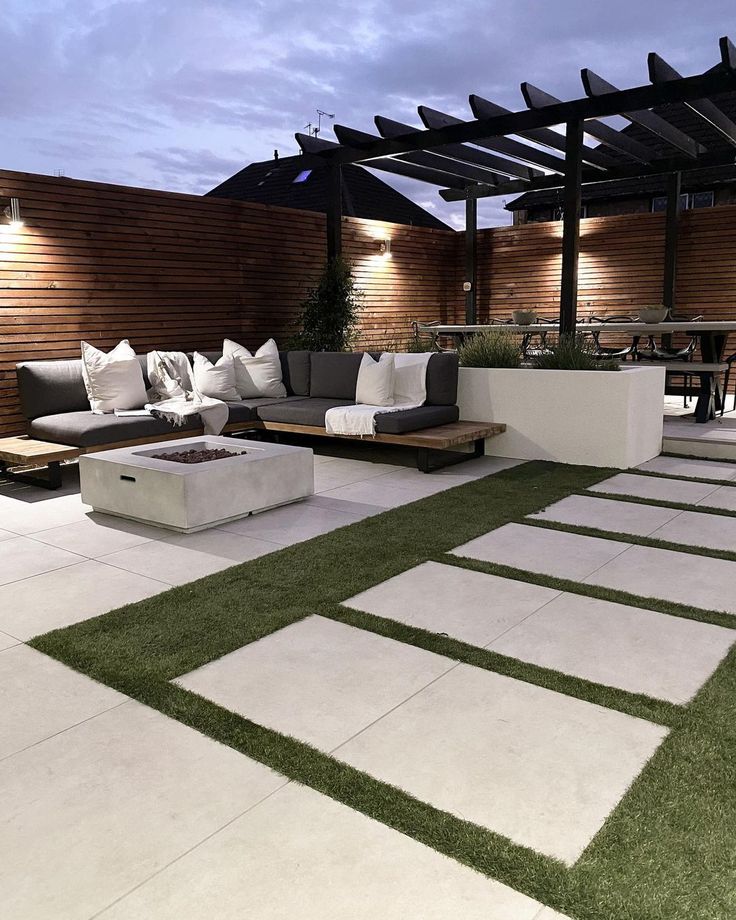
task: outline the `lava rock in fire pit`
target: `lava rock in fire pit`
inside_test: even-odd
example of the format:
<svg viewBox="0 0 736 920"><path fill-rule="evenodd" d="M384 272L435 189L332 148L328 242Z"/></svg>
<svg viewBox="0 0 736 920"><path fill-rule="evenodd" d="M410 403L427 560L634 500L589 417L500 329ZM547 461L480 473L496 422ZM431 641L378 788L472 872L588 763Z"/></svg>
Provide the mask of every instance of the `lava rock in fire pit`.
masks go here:
<svg viewBox="0 0 736 920"><path fill-rule="evenodd" d="M174 451L151 455L153 459L159 459L174 462L191 464L200 463L239 456L240 453L246 453L245 451L235 452L222 448L216 449L192 449L181 451Z"/></svg>

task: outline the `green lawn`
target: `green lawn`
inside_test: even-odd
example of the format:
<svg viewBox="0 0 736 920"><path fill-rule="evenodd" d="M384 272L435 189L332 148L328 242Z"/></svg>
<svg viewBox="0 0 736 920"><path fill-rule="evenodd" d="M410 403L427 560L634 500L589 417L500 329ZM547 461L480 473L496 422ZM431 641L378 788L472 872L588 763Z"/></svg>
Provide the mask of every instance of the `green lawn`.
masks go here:
<svg viewBox="0 0 736 920"><path fill-rule="evenodd" d="M732 653L689 706L682 707L566 676L441 636L339 606L345 599L424 561L432 559L730 626L735 623L724 614L686 608L444 555L451 548L606 478L613 471L534 462L476 481L255 560L94 619L37 638L31 645L309 786L319 790L579 920L726 920L736 915L736 654ZM505 838L429 806L298 741L251 722L174 685L168 681L312 613L330 617L473 664L670 726L670 734L573 869L516 844Z"/></svg>

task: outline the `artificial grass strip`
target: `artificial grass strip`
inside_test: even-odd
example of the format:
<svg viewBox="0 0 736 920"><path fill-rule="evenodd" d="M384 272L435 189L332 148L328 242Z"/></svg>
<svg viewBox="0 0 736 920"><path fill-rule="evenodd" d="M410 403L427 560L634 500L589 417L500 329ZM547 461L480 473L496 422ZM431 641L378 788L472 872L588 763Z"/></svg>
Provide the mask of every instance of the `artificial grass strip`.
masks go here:
<svg viewBox="0 0 736 920"><path fill-rule="evenodd" d="M681 511L689 511L725 517L736 517L736 511L706 505L678 502L662 499L656 499L640 496L595 491L579 493L588 497L660 507ZM698 483L703 482L698 479Z"/></svg>
<svg viewBox="0 0 736 920"><path fill-rule="evenodd" d="M93 619L38 637L30 645L174 718L533 897L578 920L722 920L736 913L732 857L736 811L734 772L736 656L732 653L689 707L681 707L603 687L342 607L342 601L430 559L623 602L682 616L686 608L527 573L445 555L451 549L504 524L523 521L526 516L612 475L613 471L534 462L525 464L354 524ZM243 718L173 684L169 680L313 613L328 616L474 664L670 725L670 734L573 869L477 826L436 809L313 748ZM695 611L692 618L734 625L725 615Z"/></svg>

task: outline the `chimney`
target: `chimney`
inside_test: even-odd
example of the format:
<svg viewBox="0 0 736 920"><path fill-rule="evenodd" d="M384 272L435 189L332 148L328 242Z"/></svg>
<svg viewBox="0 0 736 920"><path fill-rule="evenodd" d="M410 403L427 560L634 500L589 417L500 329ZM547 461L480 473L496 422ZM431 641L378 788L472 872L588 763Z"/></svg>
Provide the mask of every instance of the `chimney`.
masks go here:
<svg viewBox="0 0 736 920"><path fill-rule="evenodd" d="M274 149L274 160L278 160L279 158L279 153L278 149Z"/></svg>

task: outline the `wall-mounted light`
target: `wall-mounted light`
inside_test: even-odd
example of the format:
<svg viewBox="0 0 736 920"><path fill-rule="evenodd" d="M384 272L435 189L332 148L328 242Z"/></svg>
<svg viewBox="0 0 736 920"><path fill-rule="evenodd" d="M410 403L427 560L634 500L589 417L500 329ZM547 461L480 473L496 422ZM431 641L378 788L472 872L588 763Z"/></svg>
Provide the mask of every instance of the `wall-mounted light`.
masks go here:
<svg viewBox="0 0 736 920"><path fill-rule="evenodd" d="M377 248L379 254L386 258L391 255L391 243L390 239L381 239L376 241Z"/></svg>
<svg viewBox="0 0 736 920"><path fill-rule="evenodd" d="M24 224L21 218L20 211L20 203L18 198L9 198L9 204L3 209L2 214L5 220L1 225L6 231L15 232L23 228Z"/></svg>

